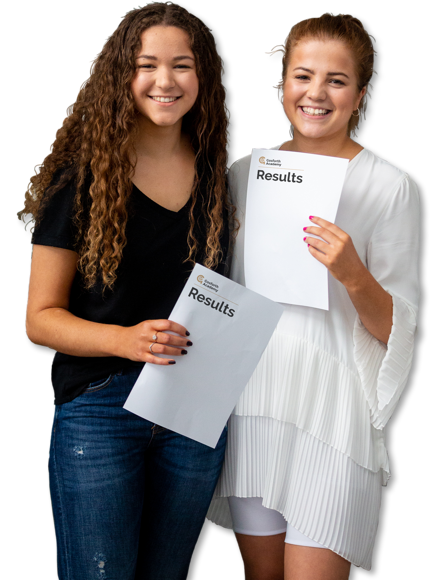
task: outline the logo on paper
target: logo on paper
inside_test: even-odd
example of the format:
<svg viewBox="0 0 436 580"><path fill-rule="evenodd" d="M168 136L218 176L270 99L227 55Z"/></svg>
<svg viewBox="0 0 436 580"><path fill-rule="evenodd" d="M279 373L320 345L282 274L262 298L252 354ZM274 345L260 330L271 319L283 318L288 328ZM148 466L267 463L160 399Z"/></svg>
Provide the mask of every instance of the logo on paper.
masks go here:
<svg viewBox="0 0 436 580"><path fill-rule="evenodd" d="M258 162L264 166L257 169L256 180L291 183L302 183L303 177L300 173L304 170L286 168L282 166L282 160L280 159L261 156Z"/></svg>
<svg viewBox="0 0 436 580"><path fill-rule="evenodd" d="M269 158L263 156L259 158L259 163L263 164L261 165L276 167L281 167L283 162L279 159Z"/></svg>
<svg viewBox="0 0 436 580"><path fill-rule="evenodd" d="M219 285L208 280L202 275L197 276L197 280L200 284L201 285L217 293L219 289Z"/></svg>

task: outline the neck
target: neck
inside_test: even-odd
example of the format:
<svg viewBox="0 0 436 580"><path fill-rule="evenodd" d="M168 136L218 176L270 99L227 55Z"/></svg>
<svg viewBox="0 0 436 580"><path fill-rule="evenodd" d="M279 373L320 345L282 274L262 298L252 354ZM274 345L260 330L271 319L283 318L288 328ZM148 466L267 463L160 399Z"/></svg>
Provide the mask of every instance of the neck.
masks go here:
<svg viewBox="0 0 436 580"><path fill-rule="evenodd" d="M138 156L145 156L153 158L157 158L161 160L165 158L171 157L179 152L186 144L186 138L181 131L182 125L182 119L174 125L162 127L154 124L144 117L140 116L138 121L139 125L139 130L135 142L135 151Z"/></svg>
<svg viewBox="0 0 436 580"><path fill-rule="evenodd" d="M307 137L295 130L292 141L287 142L283 148L289 150L298 152L315 154L352 159L358 153L362 150L361 146L350 138L347 134L334 135L318 138L313 138Z"/></svg>

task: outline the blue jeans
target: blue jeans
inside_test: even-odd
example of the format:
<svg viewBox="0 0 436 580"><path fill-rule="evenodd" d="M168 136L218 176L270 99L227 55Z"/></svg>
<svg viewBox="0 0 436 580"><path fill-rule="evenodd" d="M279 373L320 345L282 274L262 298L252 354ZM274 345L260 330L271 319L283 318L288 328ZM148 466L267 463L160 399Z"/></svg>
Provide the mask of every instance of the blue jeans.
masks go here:
<svg viewBox="0 0 436 580"><path fill-rule="evenodd" d="M49 462L50 484L58 551L58 571L60 580L179 580L186 578L191 557L222 466L227 433L225 428L215 450L147 421L123 409L123 405L140 371L134 369L124 371L89 386L87 390L74 400L56 407Z"/></svg>

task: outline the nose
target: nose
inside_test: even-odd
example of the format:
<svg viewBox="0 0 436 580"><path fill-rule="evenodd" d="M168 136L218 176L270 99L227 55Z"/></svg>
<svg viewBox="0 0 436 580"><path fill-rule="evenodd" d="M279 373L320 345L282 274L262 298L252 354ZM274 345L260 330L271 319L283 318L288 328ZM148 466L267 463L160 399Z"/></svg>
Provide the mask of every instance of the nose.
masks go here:
<svg viewBox="0 0 436 580"><path fill-rule="evenodd" d="M173 73L172 68L166 67L160 67L157 72L156 77L156 86L164 90L169 90L175 86L175 82Z"/></svg>
<svg viewBox="0 0 436 580"><path fill-rule="evenodd" d="M315 101L320 101L325 99L326 95L324 84L321 80L313 79L310 84L307 91L307 96L311 99Z"/></svg>

